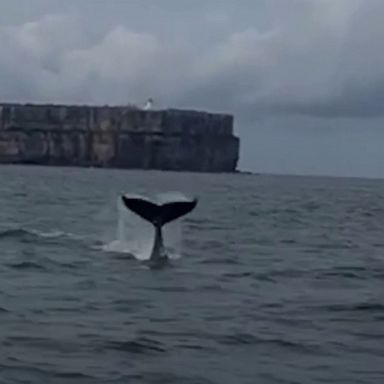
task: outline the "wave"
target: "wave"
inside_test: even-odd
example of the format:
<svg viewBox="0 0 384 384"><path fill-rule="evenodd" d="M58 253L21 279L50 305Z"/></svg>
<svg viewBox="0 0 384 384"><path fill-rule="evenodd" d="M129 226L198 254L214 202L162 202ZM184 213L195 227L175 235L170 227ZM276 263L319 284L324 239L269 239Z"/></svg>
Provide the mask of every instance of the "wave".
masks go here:
<svg viewBox="0 0 384 384"><path fill-rule="evenodd" d="M25 377L28 377L28 382L42 382L46 381L50 382L49 378L70 379L83 379L90 380L94 381L97 377L86 374L79 372L74 371L64 372L56 371L51 369L43 368L31 367L28 365L20 365L24 363L16 358L12 358L12 361L18 365L13 364L7 365L1 364L0 367L1 372L6 376L10 374L15 377L20 377L20 380L16 379L16 382L26 382Z"/></svg>
<svg viewBox="0 0 384 384"><path fill-rule="evenodd" d="M220 344L233 346L252 345L273 345L289 349L296 350L299 352L314 352L318 353L321 352L317 345L307 342L301 342L297 341L289 340L285 338L275 337L258 336L248 333L236 333L229 335L222 335L217 338L217 340Z"/></svg>
<svg viewBox="0 0 384 384"><path fill-rule="evenodd" d="M117 253L125 256L129 256L143 261L149 259L153 244L154 235L151 227L146 229L141 226L132 229L122 227L120 222L116 236L117 238L110 241L100 241L100 239L90 239L89 237L59 230L43 231L27 228L20 227L0 229L0 241L15 240L32 243L36 242L69 241L74 241L78 243L86 242L89 247L94 250L111 253ZM9 266L15 269L43 269L44 267L35 263L29 262L20 262ZM167 253L172 260L181 257L179 250L171 244L165 244ZM172 241L172 231L170 235Z"/></svg>
<svg viewBox="0 0 384 384"><path fill-rule="evenodd" d="M28 236L32 236L35 234L31 231L20 228L14 228L12 229L5 229L0 231L0 238L18 238Z"/></svg>
<svg viewBox="0 0 384 384"><path fill-rule="evenodd" d="M380 313L384 313L384 305L383 303L375 302L361 302L363 303L345 304L335 304L326 306L326 310L333 312L359 312Z"/></svg>
<svg viewBox="0 0 384 384"><path fill-rule="evenodd" d="M136 259L142 261L149 260L153 244L153 243L150 239L146 239L145 242L140 244L136 241L122 241L117 239L110 242L97 247L96 248L109 253L116 253L128 257L132 257ZM181 256L177 249L170 247L166 247L166 252L169 258L174 260L180 258Z"/></svg>
<svg viewBox="0 0 384 384"><path fill-rule="evenodd" d="M0 239L13 238L44 238L48 239L63 238L67 238L77 240L83 239L83 236L78 235L71 233L58 230L54 230L46 232L33 229L30 229L19 227L15 228L7 228L0 231Z"/></svg>
<svg viewBox="0 0 384 384"><path fill-rule="evenodd" d="M108 343L108 347L111 349L137 354L147 354L155 352L165 352L166 350L164 346L159 342L153 339L141 337L132 340L126 341L114 341Z"/></svg>
<svg viewBox="0 0 384 384"><path fill-rule="evenodd" d="M43 265L35 262L27 261L22 261L24 262L12 263L14 264L9 264L9 267L19 270L31 270L29 269L38 270L46 270L47 268Z"/></svg>
<svg viewBox="0 0 384 384"><path fill-rule="evenodd" d="M58 378L71 379L94 379L94 377L80 372L56 372L55 371L54 376Z"/></svg>

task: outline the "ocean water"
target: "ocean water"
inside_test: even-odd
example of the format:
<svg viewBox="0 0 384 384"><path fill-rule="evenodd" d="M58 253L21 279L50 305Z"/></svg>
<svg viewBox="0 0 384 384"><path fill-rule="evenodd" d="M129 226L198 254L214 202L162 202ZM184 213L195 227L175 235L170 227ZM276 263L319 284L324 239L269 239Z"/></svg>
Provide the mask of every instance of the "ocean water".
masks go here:
<svg viewBox="0 0 384 384"><path fill-rule="evenodd" d="M0 383L99 383L294 384L298 383L369 384L384 383L384 181L376 180L276 176L223 175L90 169L0 166L0 203ZM118 197L123 193L143 193L156 196L166 193L196 195L200 200L195 212L167 228L165 238L173 259L169 268L151 271L142 262L148 255L153 234L151 226L122 209Z"/></svg>

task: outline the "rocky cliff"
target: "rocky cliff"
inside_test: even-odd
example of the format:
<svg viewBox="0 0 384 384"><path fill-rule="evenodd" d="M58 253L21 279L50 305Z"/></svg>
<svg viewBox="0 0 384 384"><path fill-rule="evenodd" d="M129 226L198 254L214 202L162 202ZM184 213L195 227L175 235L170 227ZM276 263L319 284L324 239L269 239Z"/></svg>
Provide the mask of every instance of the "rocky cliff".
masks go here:
<svg viewBox="0 0 384 384"><path fill-rule="evenodd" d="M236 170L239 154L239 140L233 133L233 117L229 115L180 110L144 110L133 107L43 105L19 104L0 104L0 163L27 163L47 165L62 165L149 169L179 170L209 172L231 172Z"/></svg>

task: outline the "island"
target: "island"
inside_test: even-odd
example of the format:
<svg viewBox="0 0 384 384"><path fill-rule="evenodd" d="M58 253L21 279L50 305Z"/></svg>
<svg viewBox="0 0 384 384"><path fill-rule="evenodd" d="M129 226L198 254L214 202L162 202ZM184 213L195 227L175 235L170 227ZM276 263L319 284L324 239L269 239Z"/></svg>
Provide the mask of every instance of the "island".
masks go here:
<svg viewBox="0 0 384 384"><path fill-rule="evenodd" d="M92 167L207 172L236 172L239 155L240 140L233 132L233 116L229 114L211 113L192 110L171 109L157 110L137 107L132 105L115 106L0 103L0 164L27 164Z"/></svg>

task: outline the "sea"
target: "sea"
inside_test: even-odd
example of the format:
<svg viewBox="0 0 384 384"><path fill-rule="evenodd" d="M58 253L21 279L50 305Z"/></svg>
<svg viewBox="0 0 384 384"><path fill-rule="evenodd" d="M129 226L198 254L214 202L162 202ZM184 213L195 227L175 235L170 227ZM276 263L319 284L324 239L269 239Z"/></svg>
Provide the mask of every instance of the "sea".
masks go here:
<svg viewBox="0 0 384 384"><path fill-rule="evenodd" d="M182 384L384 384L384 180L348 178L231 174L206 174L173 172L2 165L0 173L0 384L119 383ZM171 262L163 269L149 269L145 262L150 253L154 235L152 226L122 207L121 194L141 194L151 198L198 197L198 205L194 211L166 227L164 235Z"/></svg>

